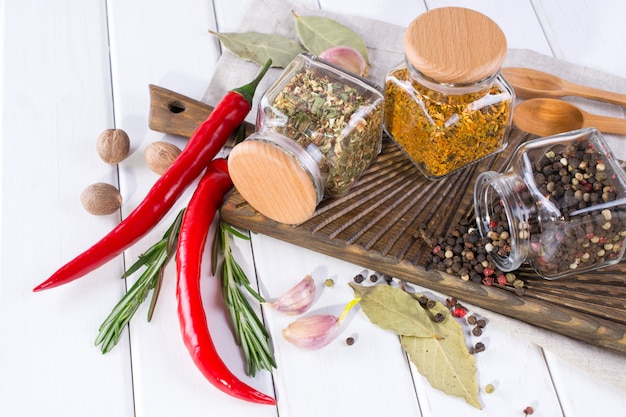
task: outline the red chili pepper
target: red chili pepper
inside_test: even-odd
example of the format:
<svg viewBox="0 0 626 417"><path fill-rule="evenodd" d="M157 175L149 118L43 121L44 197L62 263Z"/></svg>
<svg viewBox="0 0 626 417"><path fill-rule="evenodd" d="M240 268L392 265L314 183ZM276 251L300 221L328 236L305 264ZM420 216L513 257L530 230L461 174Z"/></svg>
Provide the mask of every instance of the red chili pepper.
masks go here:
<svg viewBox="0 0 626 417"><path fill-rule="evenodd" d="M219 356L211 338L203 305L200 288L201 266L205 243L215 213L221 204L224 196L233 185L228 173L227 163L225 159L216 159L210 164L191 198L182 221L176 255L177 279L176 293L180 326L184 342L195 364L206 378L219 389L238 398L261 404L275 404L275 400L247 385L232 374Z"/></svg>
<svg viewBox="0 0 626 417"><path fill-rule="evenodd" d="M196 130L182 152L168 170L157 180L144 199L128 216L98 242L59 269L45 281L34 288L35 292L66 284L88 273L114 258L153 228L165 215L185 190L202 172L223 146L233 131L242 124L250 110L253 96L258 84L271 64L271 59L263 68L255 80L226 94L209 116Z"/></svg>

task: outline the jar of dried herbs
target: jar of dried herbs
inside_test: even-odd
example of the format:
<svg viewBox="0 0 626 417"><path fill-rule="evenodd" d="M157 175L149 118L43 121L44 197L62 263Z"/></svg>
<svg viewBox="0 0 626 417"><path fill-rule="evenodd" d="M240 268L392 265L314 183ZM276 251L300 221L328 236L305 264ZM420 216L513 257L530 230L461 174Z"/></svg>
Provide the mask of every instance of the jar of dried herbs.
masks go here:
<svg viewBox="0 0 626 417"><path fill-rule="evenodd" d="M261 98L258 110L256 132L234 147L229 157L229 171L235 187L251 206L270 219L287 224L299 224L309 219L324 196L335 197L346 194L381 149L383 126L384 98L381 89L366 80L346 72L312 55L300 54L288 65L278 79Z"/></svg>
<svg viewBox="0 0 626 417"><path fill-rule="evenodd" d="M487 17L469 9L454 7L445 7L429 11L419 16L407 27L404 40L405 61L388 72L385 84L385 128L389 134L426 177L433 179L441 178L504 149L512 118L513 90L499 72L506 55L507 45L505 36L497 24Z"/></svg>
<svg viewBox="0 0 626 417"><path fill-rule="evenodd" d="M626 175L615 159L602 135L595 129L589 128L526 142L518 147L505 173L483 172L478 176L474 192L475 212L480 233L489 242L484 247L491 253L498 268L504 271L516 270L523 262L528 262L540 276L552 279L575 273L581 273L614 264L620 261L624 253L626 234Z"/></svg>

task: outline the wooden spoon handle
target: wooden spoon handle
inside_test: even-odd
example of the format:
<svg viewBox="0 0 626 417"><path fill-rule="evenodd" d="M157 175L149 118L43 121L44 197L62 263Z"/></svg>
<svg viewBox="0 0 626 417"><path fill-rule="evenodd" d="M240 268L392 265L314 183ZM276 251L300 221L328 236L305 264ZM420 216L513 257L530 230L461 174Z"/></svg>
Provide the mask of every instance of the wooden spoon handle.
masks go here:
<svg viewBox="0 0 626 417"><path fill-rule="evenodd" d="M150 99L149 128L154 131L186 137L190 137L196 129L209 115L212 111L214 107L164 88L149 84ZM246 131L245 132L246 136L254 132L254 126L248 123L245 124ZM235 138L233 134L225 146L232 146Z"/></svg>
<svg viewBox="0 0 626 417"><path fill-rule="evenodd" d="M623 106L626 106L626 95L614 92L594 88L580 85L573 83L564 81L564 86L571 94L582 97L606 102Z"/></svg>
<svg viewBox="0 0 626 417"><path fill-rule="evenodd" d="M606 133L619 134L626 135L626 119L618 118L608 117L585 113L584 122L584 127L594 127L600 131Z"/></svg>

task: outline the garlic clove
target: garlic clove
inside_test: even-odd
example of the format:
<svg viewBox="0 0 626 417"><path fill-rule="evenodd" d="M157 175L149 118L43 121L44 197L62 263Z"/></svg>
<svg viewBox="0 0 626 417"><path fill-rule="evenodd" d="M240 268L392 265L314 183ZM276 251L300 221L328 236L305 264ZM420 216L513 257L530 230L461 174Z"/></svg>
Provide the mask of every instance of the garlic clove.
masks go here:
<svg viewBox="0 0 626 417"><path fill-rule="evenodd" d="M315 315L300 318L289 324L282 332L283 337L291 343L301 348L314 350L322 348L335 339L339 332L339 318L332 315Z"/></svg>
<svg viewBox="0 0 626 417"><path fill-rule="evenodd" d="M313 303L315 299L315 283L313 279L310 275L306 275L302 280L274 302L269 304L272 307L278 311L286 314L293 315L301 314L307 311Z"/></svg>
<svg viewBox="0 0 626 417"><path fill-rule="evenodd" d="M368 65L363 56L359 51L351 47L345 46L336 46L327 49L318 55L321 58L348 71L350 71L360 76L366 76L369 69Z"/></svg>
<svg viewBox="0 0 626 417"><path fill-rule="evenodd" d="M332 315L316 315L298 318L287 326L282 332L283 338L289 342L299 347L306 349L314 350L322 348L334 340L338 335L340 331L340 326L347 316L350 309L360 301L360 298L356 298L348 303L339 317Z"/></svg>

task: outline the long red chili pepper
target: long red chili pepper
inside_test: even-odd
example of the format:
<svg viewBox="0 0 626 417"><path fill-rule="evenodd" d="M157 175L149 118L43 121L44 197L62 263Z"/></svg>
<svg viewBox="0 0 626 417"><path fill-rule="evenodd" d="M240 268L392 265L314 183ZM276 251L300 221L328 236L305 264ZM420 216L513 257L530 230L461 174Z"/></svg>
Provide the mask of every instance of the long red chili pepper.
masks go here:
<svg viewBox="0 0 626 417"><path fill-rule="evenodd" d="M249 386L233 375L218 355L210 334L202 301L200 289L201 265L205 244L214 215L221 204L225 194L231 189L232 185L225 159L216 159L210 164L192 196L182 221L176 255L177 279L176 294L180 326L184 342L194 362L201 372L214 386L235 397L256 403L275 404L275 400Z"/></svg>
<svg viewBox="0 0 626 417"><path fill-rule="evenodd" d="M144 199L128 216L98 242L59 269L45 281L34 288L35 292L66 284L88 273L114 258L138 240L158 223L165 215L192 181L198 177L225 143L231 134L245 119L250 110L253 96L258 84L271 64L271 59L265 65L255 80L226 94L207 118L195 131L183 151L167 171L157 180Z"/></svg>

